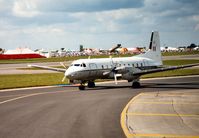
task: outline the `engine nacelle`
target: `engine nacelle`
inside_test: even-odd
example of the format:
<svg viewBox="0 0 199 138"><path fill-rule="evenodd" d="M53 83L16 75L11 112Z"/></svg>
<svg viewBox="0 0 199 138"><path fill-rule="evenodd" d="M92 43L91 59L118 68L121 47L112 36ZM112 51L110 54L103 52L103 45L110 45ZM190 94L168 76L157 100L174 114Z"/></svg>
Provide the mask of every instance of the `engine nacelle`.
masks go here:
<svg viewBox="0 0 199 138"><path fill-rule="evenodd" d="M137 76L135 76L134 73L138 72L141 70L137 68L128 68L128 69L127 73L122 74L122 79L126 80L131 81L139 79L140 76L135 75Z"/></svg>

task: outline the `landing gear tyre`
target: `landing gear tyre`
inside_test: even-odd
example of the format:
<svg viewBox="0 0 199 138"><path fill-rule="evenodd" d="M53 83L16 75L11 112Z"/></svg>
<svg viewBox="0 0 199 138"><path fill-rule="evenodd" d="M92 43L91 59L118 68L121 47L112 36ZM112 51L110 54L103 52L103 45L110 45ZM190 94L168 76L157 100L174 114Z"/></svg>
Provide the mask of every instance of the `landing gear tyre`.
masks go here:
<svg viewBox="0 0 199 138"><path fill-rule="evenodd" d="M88 88L94 88L95 86L95 82L88 82Z"/></svg>
<svg viewBox="0 0 199 138"><path fill-rule="evenodd" d="M85 90L85 86L84 85L80 85L79 88L79 90Z"/></svg>
<svg viewBox="0 0 199 138"><path fill-rule="evenodd" d="M140 82L133 82L132 84L132 88L140 88L141 87Z"/></svg>

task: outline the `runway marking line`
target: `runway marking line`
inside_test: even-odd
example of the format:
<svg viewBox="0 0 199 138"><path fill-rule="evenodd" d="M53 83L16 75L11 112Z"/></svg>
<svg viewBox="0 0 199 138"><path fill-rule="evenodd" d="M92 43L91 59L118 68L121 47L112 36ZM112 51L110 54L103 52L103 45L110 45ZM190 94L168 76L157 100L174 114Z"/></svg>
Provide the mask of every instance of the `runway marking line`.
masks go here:
<svg viewBox="0 0 199 138"><path fill-rule="evenodd" d="M191 93L190 94L178 93L162 94L160 93L158 94L159 98L161 96L169 96L167 97L174 96L197 96L199 95L195 95ZM145 95L156 96L157 93L149 93L151 94L147 93L142 93L139 95Z"/></svg>
<svg viewBox="0 0 199 138"><path fill-rule="evenodd" d="M131 134L131 136L127 138L133 137L131 138L136 137L143 137L141 138L146 137L151 137L149 138L153 137L157 137L170 138L199 138L199 136L195 135L196 136L186 135L182 135L168 134Z"/></svg>
<svg viewBox="0 0 199 138"><path fill-rule="evenodd" d="M137 113L129 112L131 113L126 113L126 115L135 116L164 116L175 117L179 116L177 117L199 117L199 115L189 114L162 114L148 113Z"/></svg>
<svg viewBox="0 0 199 138"><path fill-rule="evenodd" d="M15 94L17 95L12 95L0 96L0 98L12 97L17 96L23 96L28 94Z"/></svg>
<svg viewBox="0 0 199 138"><path fill-rule="evenodd" d="M127 138L142 137L163 137L178 138L199 138L199 136L183 135L166 134L134 134L130 133L130 132L126 125L126 120L127 122L126 118L128 114L127 112L128 112L129 105L134 101L140 96L146 93L140 93L129 101L123 110L121 114L120 122L122 129L124 133ZM166 116L170 115L177 116L177 114L149 114L152 115L162 115ZM199 115L187 115L189 114L185 115L184 113L184 116L196 116L198 117Z"/></svg>
<svg viewBox="0 0 199 138"><path fill-rule="evenodd" d="M199 103L193 102L192 103L190 102L185 103L187 102L183 103L177 102L153 102L147 101L145 102L135 102L135 104L183 104L190 105L188 104L192 105L193 103L193 105L198 104L199 104Z"/></svg>
<svg viewBox="0 0 199 138"><path fill-rule="evenodd" d="M59 93L63 92L61 93L66 92L73 92L78 90L72 90L68 91L62 90L63 91L49 92L43 92L30 94L18 97L10 99L0 102L0 105L6 103L13 101L14 101L25 98L33 96L41 95L46 94L50 94Z"/></svg>

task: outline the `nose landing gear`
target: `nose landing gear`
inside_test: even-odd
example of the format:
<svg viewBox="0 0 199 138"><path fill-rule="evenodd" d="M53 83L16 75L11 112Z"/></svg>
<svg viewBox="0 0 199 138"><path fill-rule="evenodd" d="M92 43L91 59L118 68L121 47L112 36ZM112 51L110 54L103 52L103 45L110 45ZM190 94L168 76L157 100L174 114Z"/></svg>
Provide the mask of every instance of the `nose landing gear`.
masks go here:
<svg viewBox="0 0 199 138"><path fill-rule="evenodd" d="M88 88L94 88L95 86L95 82L93 81L88 81L88 86L87 84ZM82 81L84 82L81 82L80 86L79 84L79 90L85 90L85 86L86 88L85 83L87 82Z"/></svg>
<svg viewBox="0 0 199 138"><path fill-rule="evenodd" d="M81 84L80 86L79 84L79 90L85 90L85 85Z"/></svg>

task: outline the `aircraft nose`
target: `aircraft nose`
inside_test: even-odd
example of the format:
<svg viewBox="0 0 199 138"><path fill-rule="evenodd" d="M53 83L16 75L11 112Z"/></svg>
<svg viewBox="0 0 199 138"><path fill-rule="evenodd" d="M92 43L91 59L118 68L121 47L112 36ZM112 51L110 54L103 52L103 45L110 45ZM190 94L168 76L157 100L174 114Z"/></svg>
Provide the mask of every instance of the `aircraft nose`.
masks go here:
<svg viewBox="0 0 199 138"><path fill-rule="evenodd" d="M72 74L70 72L68 68L65 72L65 76L68 77Z"/></svg>
<svg viewBox="0 0 199 138"><path fill-rule="evenodd" d="M71 78L73 77L73 69L72 71L69 67L65 72L65 76L70 79Z"/></svg>

